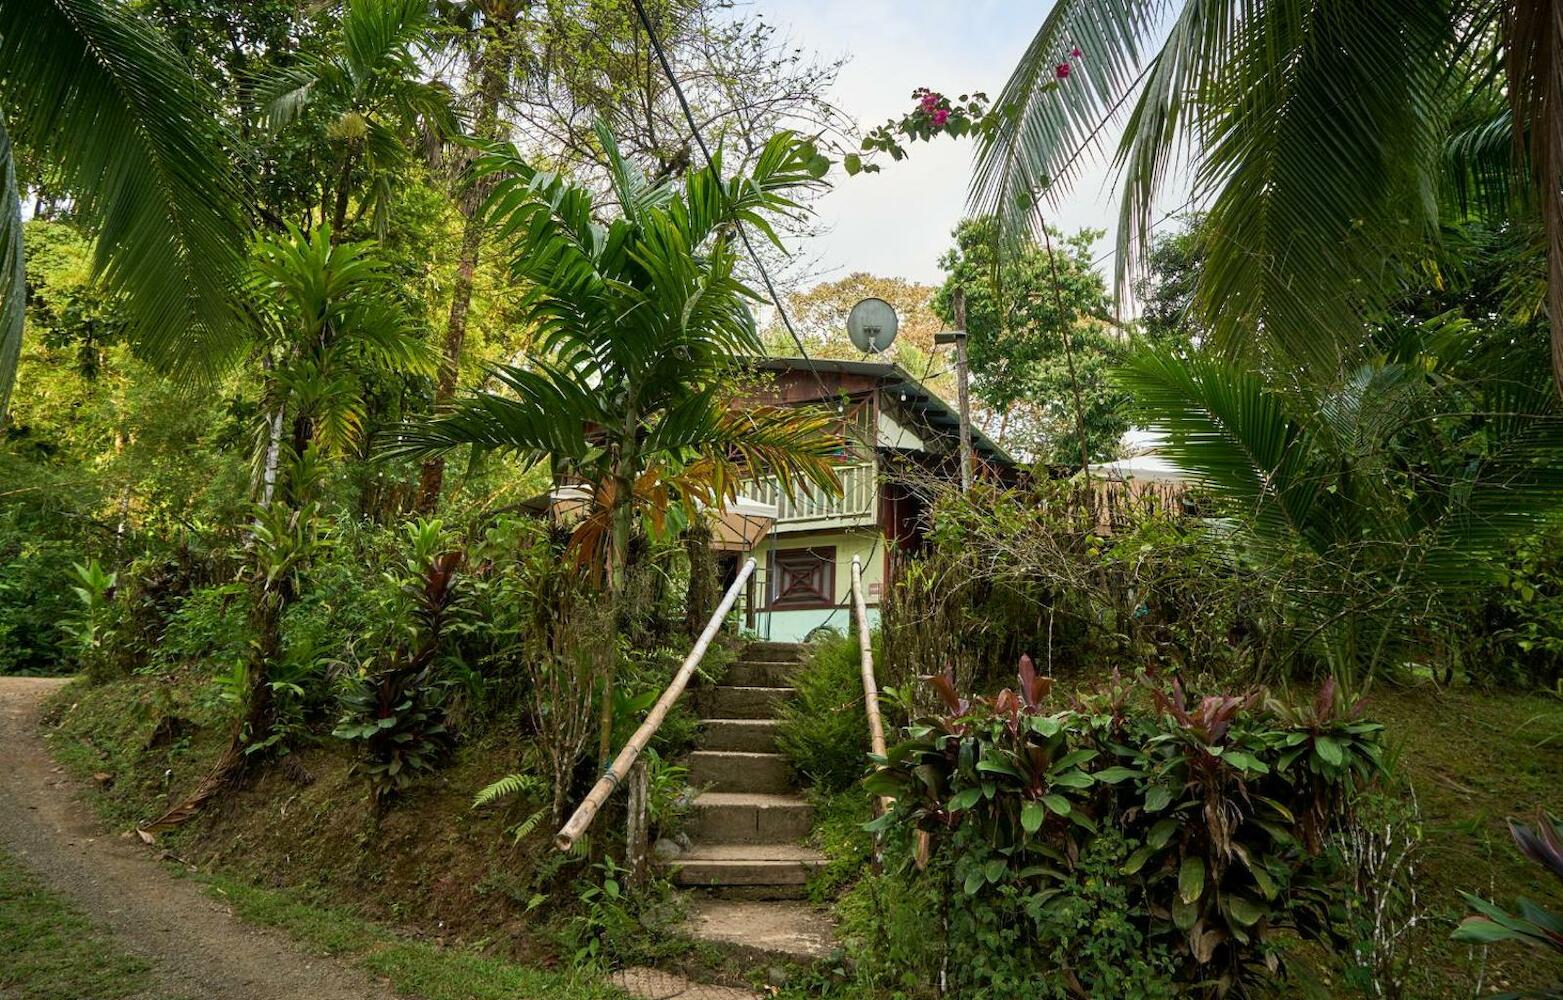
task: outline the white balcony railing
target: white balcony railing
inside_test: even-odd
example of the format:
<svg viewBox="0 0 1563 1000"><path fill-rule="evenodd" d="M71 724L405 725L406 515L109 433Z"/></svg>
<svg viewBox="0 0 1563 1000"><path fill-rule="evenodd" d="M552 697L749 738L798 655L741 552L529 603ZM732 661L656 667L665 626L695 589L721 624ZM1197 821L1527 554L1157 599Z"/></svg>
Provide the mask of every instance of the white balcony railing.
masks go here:
<svg viewBox="0 0 1563 1000"><path fill-rule="evenodd" d="M773 477L749 484L744 491L760 502L776 506L778 510L777 527L794 528L807 524L821 526L849 526L871 524L876 521L877 479L876 468L872 463L839 467L837 471L843 488L842 496L832 496L808 484L795 483L793 496L788 496Z"/></svg>

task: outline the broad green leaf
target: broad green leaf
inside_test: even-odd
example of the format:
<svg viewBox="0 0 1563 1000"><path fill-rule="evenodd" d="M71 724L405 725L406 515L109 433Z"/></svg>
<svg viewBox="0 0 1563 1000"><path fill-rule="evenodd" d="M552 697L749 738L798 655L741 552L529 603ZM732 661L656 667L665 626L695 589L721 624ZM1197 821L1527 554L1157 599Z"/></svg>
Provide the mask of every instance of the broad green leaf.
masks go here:
<svg viewBox="0 0 1563 1000"><path fill-rule="evenodd" d="M1155 784L1150 786L1147 792L1144 809L1148 812L1153 813L1158 812L1165 808L1171 802L1171 790L1163 784Z"/></svg>
<svg viewBox="0 0 1563 1000"><path fill-rule="evenodd" d="M1159 850L1165 846L1179 827L1179 821L1175 818L1166 818L1155 824L1147 836L1146 843L1154 849Z"/></svg>
<svg viewBox="0 0 1563 1000"><path fill-rule="evenodd" d="M979 787L964 789L952 796L948 803L948 808L955 812L969 810L981 800L984 791Z"/></svg>
<svg viewBox="0 0 1563 1000"><path fill-rule="evenodd" d="M1258 904L1244 896L1236 895L1226 896L1227 909L1234 920L1239 924L1245 927L1255 925L1264 914L1264 909Z"/></svg>
<svg viewBox="0 0 1563 1000"><path fill-rule="evenodd" d="M1189 856L1184 859L1179 869L1179 898L1190 905L1200 899L1204 891L1206 871L1204 860L1196 856Z"/></svg>
<svg viewBox="0 0 1563 1000"><path fill-rule="evenodd" d="M1140 871L1148 860L1155 855L1156 850L1148 845L1141 847L1131 854L1122 869L1125 875L1133 875Z"/></svg>
<svg viewBox="0 0 1563 1000"><path fill-rule="evenodd" d="M1045 815L1044 805L1038 801L1028 801L1022 806L1021 820L1022 826L1026 833L1031 834L1036 833L1042 825Z"/></svg>

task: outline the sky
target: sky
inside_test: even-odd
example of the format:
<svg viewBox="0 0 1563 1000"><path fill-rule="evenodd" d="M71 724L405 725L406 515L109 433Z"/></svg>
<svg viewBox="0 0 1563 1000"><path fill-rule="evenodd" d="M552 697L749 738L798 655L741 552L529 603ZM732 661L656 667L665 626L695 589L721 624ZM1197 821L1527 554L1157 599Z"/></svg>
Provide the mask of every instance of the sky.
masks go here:
<svg viewBox="0 0 1563 1000"><path fill-rule="evenodd" d="M763 17L798 44L825 57L848 57L832 93L835 104L864 131L912 110L911 92L920 85L956 95L977 90L995 96L1044 18L1049 3L1011 0L969 0L957 5L918 0L753 0L739 9ZM851 177L834 171L835 188L816 205L823 231L801 249L818 263L812 269L824 281L858 271L937 284L942 278L937 259L951 245L951 232L964 213L974 143L941 138L932 143L911 144L909 158L895 164L882 157L883 171ZM1100 163L1084 172L1050 224L1070 232L1082 227L1114 230L1117 201L1105 186L1109 172ZM1099 255L1111 246L1110 237L1097 244ZM1099 266L1110 272L1111 260Z"/></svg>

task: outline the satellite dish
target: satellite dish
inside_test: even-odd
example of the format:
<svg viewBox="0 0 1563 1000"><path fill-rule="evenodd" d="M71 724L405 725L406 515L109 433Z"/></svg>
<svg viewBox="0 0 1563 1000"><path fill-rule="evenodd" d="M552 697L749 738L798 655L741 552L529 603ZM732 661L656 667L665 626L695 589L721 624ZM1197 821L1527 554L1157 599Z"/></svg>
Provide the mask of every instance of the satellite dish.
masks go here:
<svg viewBox="0 0 1563 1000"><path fill-rule="evenodd" d="M849 337L856 348L866 354L881 354L890 347L898 333L898 318L894 309L887 301L871 296L858 302L851 309L847 323Z"/></svg>

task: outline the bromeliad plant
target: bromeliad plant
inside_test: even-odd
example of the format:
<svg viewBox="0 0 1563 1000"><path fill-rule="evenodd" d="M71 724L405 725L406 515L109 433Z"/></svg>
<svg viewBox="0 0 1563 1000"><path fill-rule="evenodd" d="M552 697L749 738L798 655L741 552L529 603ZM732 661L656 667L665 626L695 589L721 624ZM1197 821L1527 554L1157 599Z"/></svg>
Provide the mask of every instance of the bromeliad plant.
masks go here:
<svg viewBox="0 0 1563 1000"><path fill-rule="evenodd" d="M1357 705L1344 710L1328 684L1305 713L1252 693L1188 698L1180 682L1115 683L1064 708L1046 704L1051 684L1023 657L1016 687L991 698L962 698L949 677L932 679L948 714L916 720L865 783L871 792L896 798L893 810L876 822L881 830L909 834L908 863L951 880L948 948L969 989L1051 989L1026 976L1066 982L1070 996L1128 989L1114 971L1121 959L1057 929L1083 906L1081 892L1105 877L1114 883L1130 920L1123 930L1124 951L1169 957L1161 967L1172 982L1204 996L1241 995L1259 975L1276 971L1280 957L1268 944L1272 932L1285 927L1308 939L1329 940L1334 884L1320 853L1324 818L1348 816L1351 794L1382 772L1379 725L1357 719ZM1002 942L1004 961L992 952Z"/></svg>

